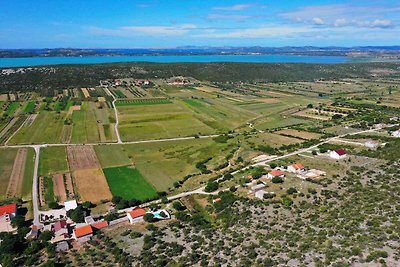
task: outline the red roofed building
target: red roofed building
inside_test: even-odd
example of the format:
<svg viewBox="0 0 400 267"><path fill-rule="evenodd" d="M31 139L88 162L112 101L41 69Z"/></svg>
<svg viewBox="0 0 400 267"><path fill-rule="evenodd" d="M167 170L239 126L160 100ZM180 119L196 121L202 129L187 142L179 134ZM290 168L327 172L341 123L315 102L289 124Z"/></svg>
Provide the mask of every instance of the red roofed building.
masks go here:
<svg viewBox="0 0 400 267"><path fill-rule="evenodd" d="M299 163L294 163L296 164L289 165L287 169L289 171L287 172L295 173L299 173L299 174L305 171L305 168L303 164Z"/></svg>
<svg viewBox="0 0 400 267"><path fill-rule="evenodd" d="M17 214L17 206L14 202L13 204L3 205L5 206L0 206L0 232L11 232L15 230L11 225L11 219L15 217Z"/></svg>
<svg viewBox="0 0 400 267"><path fill-rule="evenodd" d="M108 227L108 222L106 221L101 221L99 222L93 223L91 226L94 228L92 229L98 230Z"/></svg>
<svg viewBox="0 0 400 267"><path fill-rule="evenodd" d="M84 226L75 228L73 232L73 238L79 242L82 243L90 240L93 235L93 230L91 226L92 225L86 225Z"/></svg>
<svg viewBox="0 0 400 267"><path fill-rule="evenodd" d="M273 179L271 178L277 177L284 178L285 174L280 170L273 170L267 175L269 177L267 178Z"/></svg>
<svg viewBox="0 0 400 267"><path fill-rule="evenodd" d="M346 157L347 156L347 152L343 149L337 149L339 150L330 151L329 156L334 159L341 159Z"/></svg>
<svg viewBox="0 0 400 267"><path fill-rule="evenodd" d="M60 220L53 224L52 229L52 230L57 238L57 236L62 236L67 237L68 235L68 231L67 224L66 220Z"/></svg>
<svg viewBox="0 0 400 267"><path fill-rule="evenodd" d="M127 213L127 216L131 224L142 221L143 219L143 217L146 213L145 209L140 208L136 208L131 211Z"/></svg>

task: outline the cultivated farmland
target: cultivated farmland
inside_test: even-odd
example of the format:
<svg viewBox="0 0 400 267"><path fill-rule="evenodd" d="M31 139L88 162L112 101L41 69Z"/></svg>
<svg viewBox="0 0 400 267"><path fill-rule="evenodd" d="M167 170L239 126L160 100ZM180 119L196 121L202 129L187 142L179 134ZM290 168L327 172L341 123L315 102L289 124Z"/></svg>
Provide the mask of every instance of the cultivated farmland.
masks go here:
<svg viewBox="0 0 400 267"><path fill-rule="evenodd" d="M0 149L0 163L1 161L0 168L0 199L4 198L6 195L11 173L13 169L14 160L17 154L18 149Z"/></svg>
<svg viewBox="0 0 400 267"><path fill-rule="evenodd" d="M121 167L116 167L103 169L105 175L107 179L108 184L110 187L111 191L114 196L119 196L127 200L135 199L143 201L153 198L157 196L157 192L146 180L141 174L138 170L130 166L125 166Z"/></svg>
<svg viewBox="0 0 400 267"><path fill-rule="evenodd" d="M41 150L39 165L39 175L43 176L50 175L58 173L64 173L69 171L69 170L66 151L65 147L46 147Z"/></svg>

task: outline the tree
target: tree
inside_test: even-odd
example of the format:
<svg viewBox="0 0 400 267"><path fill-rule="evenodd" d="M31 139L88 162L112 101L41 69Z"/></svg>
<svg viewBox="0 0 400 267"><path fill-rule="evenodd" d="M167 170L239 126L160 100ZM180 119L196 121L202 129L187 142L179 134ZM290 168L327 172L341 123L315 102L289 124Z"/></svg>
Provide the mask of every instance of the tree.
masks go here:
<svg viewBox="0 0 400 267"><path fill-rule="evenodd" d="M88 209L92 208L94 206L90 201L86 201L82 204L83 208Z"/></svg>
<svg viewBox="0 0 400 267"><path fill-rule="evenodd" d="M214 181L209 181L206 186L205 188L205 192L211 192L216 191L219 187L219 186L218 182Z"/></svg>
<svg viewBox="0 0 400 267"><path fill-rule="evenodd" d="M187 208L183 205L182 205L180 201L176 201L172 203L173 208L178 211L182 211L186 209Z"/></svg>
<svg viewBox="0 0 400 267"><path fill-rule="evenodd" d="M47 230L43 231L40 235L40 240L45 241L49 241L53 238L54 234L52 231Z"/></svg>
<svg viewBox="0 0 400 267"><path fill-rule="evenodd" d="M295 188L291 187L288 189L287 188L287 192L290 196L291 195L295 193L297 193L297 190Z"/></svg>
<svg viewBox="0 0 400 267"><path fill-rule="evenodd" d="M272 179L272 183L283 183L283 179L280 177L273 177Z"/></svg>
<svg viewBox="0 0 400 267"><path fill-rule="evenodd" d="M85 212L81 205L79 206L75 209L67 211L67 216L73 220L73 221L77 223L81 223L84 222Z"/></svg>
<svg viewBox="0 0 400 267"><path fill-rule="evenodd" d="M145 221L150 223L155 221L154 215L151 213L146 213L143 217L144 221Z"/></svg>

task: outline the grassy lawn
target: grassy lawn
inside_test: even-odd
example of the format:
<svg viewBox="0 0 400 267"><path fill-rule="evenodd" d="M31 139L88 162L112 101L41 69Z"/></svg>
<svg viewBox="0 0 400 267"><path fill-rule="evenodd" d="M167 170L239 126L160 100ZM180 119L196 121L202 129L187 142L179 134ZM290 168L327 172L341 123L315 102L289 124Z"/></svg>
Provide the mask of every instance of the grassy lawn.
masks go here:
<svg viewBox="0 0 400 267"><path fill-rule="evenodd" d="M146 180L137 169L131 168L127 166L117 167L103 169L105 175L109 186L113 195L115 196L119 196L127 200L136 199L141 200L145 200L150 199L157 196L157 192Z"/></svg>
<svg viewBox="0 0 400 267"><path fill-rule="evenodd" d="M8 149L0 149L0 163L1 161L0 168L0 199L4 198L6 193L9 181L17 151L19 149L10 149L6 148Z"/></svg>
<svg viewBox="0 0 400 267"><path fill-rule="evenodd" d="M20 144L43 143L56 143L60 142L61 134L64 123L64 115L53 112L45 111L41 111L38 115L35 120L30 126L26 126L22 127L14 137L10 140L10 144Z"/></svg>
<svg viewBox="0 0 400 267"><path fill-rule="evenodd" d="M107 168L119 166L123 166L132 164L132 162L129 158L127 153L125 150L124 146L118 145L97 145L99 146L94 146L97 156L101 164L102 168Z"/></svg>
<svg viewBox="0 0 400 267"><path fill-rule="evenodd" d="M66 152L65 147L48 147L41 149L39 165L39 175L43 176L58 173L64 173L69 171Z"/></svg>

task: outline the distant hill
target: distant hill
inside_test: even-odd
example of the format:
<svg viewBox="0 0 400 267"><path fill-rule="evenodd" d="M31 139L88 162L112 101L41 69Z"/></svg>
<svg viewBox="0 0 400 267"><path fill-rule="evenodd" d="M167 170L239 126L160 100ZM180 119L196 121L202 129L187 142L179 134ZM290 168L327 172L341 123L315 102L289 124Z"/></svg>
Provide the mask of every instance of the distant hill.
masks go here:
<svg viewBox="0 0 400 267"><path fill-rule="evenodd" d="M101 56L154 55L199 55L232 54L250 54L254 53L265 54L284 54L307 55L346 55L357 52L375 54L400 54L400 46L370 46L348 47L316 47L312 46L296 47L268 47L254 46L232 47L228 46L218 47L196 46L181 46L183 47L155 49L140 48L122 49L99 48L87 49L74 48L30 49L0 49L0 58L9 57L32 57L79 56Z"/></svg>

